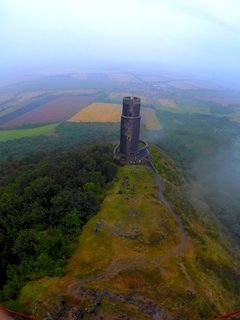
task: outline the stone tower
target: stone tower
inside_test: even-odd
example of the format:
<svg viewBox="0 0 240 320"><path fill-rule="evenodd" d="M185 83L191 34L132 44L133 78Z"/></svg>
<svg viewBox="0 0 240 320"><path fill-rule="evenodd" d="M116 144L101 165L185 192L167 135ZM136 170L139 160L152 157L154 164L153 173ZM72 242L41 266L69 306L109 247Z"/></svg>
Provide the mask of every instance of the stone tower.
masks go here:
<svg viewBox="0 0 240 320"><path fill-rule="evenodd" d="M130 98L132 97L123 97L123 106L121 120L120 143L120 153L128 155L133 155L137 153L138 149L139 142L140 124L140 98L136 97Z"/></svg>

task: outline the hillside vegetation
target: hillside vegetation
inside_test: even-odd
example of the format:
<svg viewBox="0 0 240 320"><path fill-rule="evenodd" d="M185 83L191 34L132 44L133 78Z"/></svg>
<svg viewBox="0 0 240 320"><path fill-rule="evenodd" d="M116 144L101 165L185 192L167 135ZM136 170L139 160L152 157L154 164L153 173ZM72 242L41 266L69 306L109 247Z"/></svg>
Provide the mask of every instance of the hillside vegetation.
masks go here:
<svg viewBox="0 0 240 320"><path fill-rule="evenodd" d="M75 251L66 268L65 276L46 277L30 282L22 289L17 301L18 305L41 319L49 313L53 319L96 319L176 319L181 320L210 319L219 314L235 310L239 305L239 281L240 277L238 262L224 246L222 238L217 235L221 228L202 202L191 194L191 188L181 173L165 155L154 149L154 163L165 180L167 197L171 200L174 210L183 221L184 231L181 227L181 220L177 219L166 198L159 193L157 176L146 166L127 166L119 168L117 177L108 192L97 215L91 218L83 228Z"/></svg>
<svg viewBox="0 0 240 320"><path fill-rule="evenodd" d="M94 147L85 150L77 148L68 151L59 151L54 154L37 154L31 158L27 157L0 166L0 235L0 269L1 273L0 292L0 300L8 302L16 298L21 288L30 280L38 279L44 276L59 276L64 275L67 262L74 250L77 238L83 226L100 208L100 204L104 198L107 185L113 178L116 172L116 167L112 161L112 148L108 146Z"/></svg>

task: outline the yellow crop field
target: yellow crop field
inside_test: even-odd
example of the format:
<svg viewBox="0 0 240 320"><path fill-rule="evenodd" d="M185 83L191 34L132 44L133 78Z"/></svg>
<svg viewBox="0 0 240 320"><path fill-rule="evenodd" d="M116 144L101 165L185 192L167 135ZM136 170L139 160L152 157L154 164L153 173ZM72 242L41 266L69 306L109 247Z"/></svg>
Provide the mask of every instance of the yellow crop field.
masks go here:
<svg viewBox="0 0 240 320"><path fill-rule="evenodd" d="M172 108L178 108L177 104L176 104L175 100L171 99L159 99L159 101L162 106L166 106Z"/></svg>
<svg viewBox="0 0 240 320"><path fill-rule="evenodd" d="M145 108L141 111L143 122L148 129L159 130L160 128L160 123L155 113L155 109Z"/></svg>
<svg viewBox="0 0 240 320"><path fill-rule="evenodd" d="M122 107L121 104L103 103L93 103L83 109L68 120L71 122L120 122L121 115L121 111Z"/></svg>
<svg viewBox="0 0 240 320"><path fill-rule="evenodd" d="M122 106L121 104L103 103L97 102L99 103L93 103L83 109L68 120L68 121L73 122L120 122L121 118ZM142 120L145 126L149 129L160 130L160 124L154 109L146 108L141 108L141 114Z"/></svg>

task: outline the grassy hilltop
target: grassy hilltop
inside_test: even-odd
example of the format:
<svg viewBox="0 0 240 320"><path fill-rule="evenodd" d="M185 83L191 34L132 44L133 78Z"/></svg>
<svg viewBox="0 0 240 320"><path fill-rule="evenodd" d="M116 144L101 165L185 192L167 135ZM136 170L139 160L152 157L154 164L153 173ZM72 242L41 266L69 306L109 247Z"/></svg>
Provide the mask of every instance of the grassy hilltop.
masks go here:
<svg viewBox="0 0 240 320"><path fill-rule="evenodd" d="M179 171L172 165L171 161L154 149L154 159L157 169L165 179L166 193L171 201L175 210L183 221L185 231L181 230L179 222L165 204L159 200L159 191L153 174L147 166L126 166L119 168L117 178L110 188L98 214L86 224L80 236L77 248L68 264L65 277L45 278L28 283L22 290L18 302L40 319L48 312L54 317L60 316L61 319L72 319L78 315L86 319L210 319L219 314L234 310L239 304L239 271L236 262L217 236L214 218L206 219L199 200L196 209L197 200L190 197L189 187ZM60 304L63 296L66 303ZM192 202L186 200L187 193Z"/></svg>

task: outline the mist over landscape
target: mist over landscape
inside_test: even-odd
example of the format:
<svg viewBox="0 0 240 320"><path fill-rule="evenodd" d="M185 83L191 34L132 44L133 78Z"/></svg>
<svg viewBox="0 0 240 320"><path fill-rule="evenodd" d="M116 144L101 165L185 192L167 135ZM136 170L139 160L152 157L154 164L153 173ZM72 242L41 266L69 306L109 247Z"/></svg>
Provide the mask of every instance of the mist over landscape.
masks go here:
<svg viewBox="0 0 240 320"><path fill-rule="evenodd" d="M0 38L2 42L0 59L0 305L45 319L131 319L188 320L213 319L219 314L229 313L240 308L240 79L240 4L238 0L101 0L78 1L74 0L1 0L0 5ZM123 98L128 96L141 98L140 139L147 142L151 158L143 165L118 162L114 157L119 140Z"/></svg>
<svg viewBox="0 0 240 320"><path fill-rule="evenodd" d="M238 76L240 70L239 59L240 48L238 38L240 28L239 24L240 8L237 0L205 1L174 0L168 1L159 0L141 1L134 0L121 2L105 0L100 2L93 0L87 2L72 0L52 1L24 0L20 2L15 0L8 1L4 0L0 5L1 30L0 35L2 43L0 68L1 72L21 73L41 71L45 69L84 68L106 68L137 69L154 72L168 71L172 73L193 74L199 77L239 83Z"/></svg>

